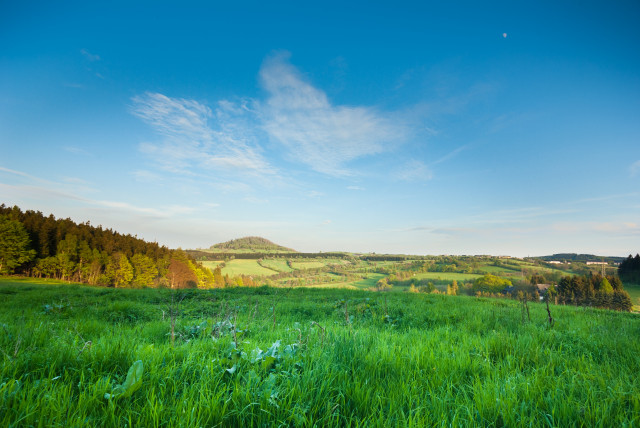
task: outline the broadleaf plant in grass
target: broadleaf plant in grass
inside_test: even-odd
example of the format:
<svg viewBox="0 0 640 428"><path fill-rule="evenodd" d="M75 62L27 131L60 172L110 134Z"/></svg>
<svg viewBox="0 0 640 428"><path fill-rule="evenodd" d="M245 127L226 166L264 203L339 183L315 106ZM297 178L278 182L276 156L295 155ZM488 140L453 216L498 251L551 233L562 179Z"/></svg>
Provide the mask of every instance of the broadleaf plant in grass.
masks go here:
<svg viewBox="0 0 640 428"><path fill-rule="evenodd" d="M113 388L112 393L105 393L105 399L125 398L130 396L141 387L142 383L143 367L143 362L139 359L131 366L128 372L124 383Z"/></svg>

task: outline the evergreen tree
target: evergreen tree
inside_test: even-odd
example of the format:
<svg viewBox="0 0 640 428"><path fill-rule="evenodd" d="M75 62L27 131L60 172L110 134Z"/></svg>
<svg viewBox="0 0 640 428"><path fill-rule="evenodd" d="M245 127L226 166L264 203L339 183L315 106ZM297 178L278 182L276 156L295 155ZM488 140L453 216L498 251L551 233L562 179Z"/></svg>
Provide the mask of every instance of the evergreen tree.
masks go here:
<svg viewBox="0 0 640 428"><path fill-rule="evenodd" d="M14 269L32 260L35 256L36 252L29 248L30 244L29 236L23 225L18 221L9 219L8 216L0 215L0 273L12 273Z"/></svg>
<svg viewBox="0 0 640 428"><path fill-rule="evenodd" d="M614 290L613 288L607 279L608 278L602 278L600 285L600 291L601 291L607 294L613 294Z"/></svg>

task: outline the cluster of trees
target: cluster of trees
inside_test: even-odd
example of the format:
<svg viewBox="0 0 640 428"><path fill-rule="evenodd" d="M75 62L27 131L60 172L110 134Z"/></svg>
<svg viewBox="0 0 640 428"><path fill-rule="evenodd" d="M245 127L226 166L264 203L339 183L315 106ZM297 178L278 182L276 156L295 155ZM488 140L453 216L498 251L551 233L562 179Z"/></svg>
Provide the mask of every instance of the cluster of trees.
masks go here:
<svg viewBox="0 0 640 428"><path fill-rule="evenodd" d="M267 252L265 253L278 252L295 253L295 250L278 245L269 240L265 239L266 238L251 236L253 237L246 237L232 240L222 243L216 244L210 247L211 250L236 251Z"/></svg>
<svg viewBox="0 0 640 428"><path fill-rule="evenodd" d="M635 257L629 256L621 262L618 268L618 274L622 281L630 283L640 284L640 255L637 253Z"/></svg>
<svg viewBox="0 0 640 428"><path fill-rule="evenodd" d="M513 286L511 281L492 274L487 274L483 276L476 279L473 284L472 289L474 293L482 292L485 293L500 293L508 287Z"/></svg>
<svg viewBox="0 0 640 428"><path fill-rule="evenodd" d="M557 297L560 302L566 304L571 304L579 306L590 306L625 311L630 311L632 308L632 301L629 295L624 289L621 280L616 276L608 276L604 277L599 274L589 274L581 276L571 276L563 277L558 284L557 289L551 290L551 297L557 290Z"/></svg>
<svg viewBox="0 0 640 428"><path fill-rule="evenodd" d="M28 211L23 212L17 207L6 207L3 203L0 207L0 273L8 274L15 273L41 278L52 278L89 284L122 287L164 287L179 288L216 286L214 276L210 270L203 267L181 250L171 250L156 243L150 243L131 235L120 234L110 229L91 226L89 222L77 224L70 219L56 219L53 215L45 216L40 212Z"/></svg>
<svg viewBox="0 0 640 428"><path fill-rule="evenodd" d="M605 257L588 254L564 253L560 253L549 256L536 257L536 259L547 261L553 261L572 262L585 263L589 261L592 262L598 262L617 263L621 261L621 257Z"/></svg>

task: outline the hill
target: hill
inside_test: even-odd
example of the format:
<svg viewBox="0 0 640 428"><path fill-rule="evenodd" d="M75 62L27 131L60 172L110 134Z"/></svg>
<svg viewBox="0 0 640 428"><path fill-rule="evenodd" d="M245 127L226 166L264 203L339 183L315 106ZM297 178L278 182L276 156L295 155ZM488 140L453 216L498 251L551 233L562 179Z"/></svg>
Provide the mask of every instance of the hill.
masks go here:
<svg viewBox="0 0 640 428"><path fill-rule="evenodd" d="M278 245L262 237L244 237L242 238L236 239L214 245L210 247L210 251L221 252L249 252L272 253L295 253L298 251Z"/></svg>
<svg viewBox="0 0 640 428"><path fill-rule="evenodd" d="M560 253L547 256L534 257L535 259L539 259L545 261L553 261L576 262L586 263L587 262L598 262L619 263L623 261L625 257L607 256L599 256L588 254L564 253Z"/></svg>

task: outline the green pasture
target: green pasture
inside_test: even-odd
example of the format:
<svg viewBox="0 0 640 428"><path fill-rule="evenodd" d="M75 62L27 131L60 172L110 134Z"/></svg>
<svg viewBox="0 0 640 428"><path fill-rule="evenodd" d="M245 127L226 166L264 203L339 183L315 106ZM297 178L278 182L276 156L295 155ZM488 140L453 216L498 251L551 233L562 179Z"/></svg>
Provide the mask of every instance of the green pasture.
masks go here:
<svg viewBox="0 0 640 428"><path fill-rule="evenodd" d="M274 270L278 272L291 272L294 270L288 266L287 260L283 258L277 258L275 259L263 259L261 263L262 265Z"/></svg>
<svg viewBox="0 0 640 428"><path fill-rule="evenodd" d="M639 311L640 311L640 284L635 284L625 283L624 285L624 289L628 292L632 300L634 306L634 310Z"/></svg>
<svg viewBox="0 0 640 428"><path fill-rule="evenodd" d="M361 427L538 426L634 427L640 425L640 315L552 304L553 326L549 326L545 306L530 302L530 319L523 315L519 301L409 293L375 293L356 290L249 288L197 290L114 289L0 279L0 426L202 427L223 426ZM169 313L176 313L173 344Z"/></svg>
<svg viewBox="0 0 640 428"><path fill-rule="evenodd" d="M326 266L326 263L323 261L319 261L315 260L309 261L304 260L302 261L295 260L291 262L291 266L296 270L303 270L307 269L320 268Z"/></svg>
<svg viewBox="0 0 640 428"><path fill-rule="evenodd" d="M307 287L314 288L342 288L364 290L368 290L376 286L376 283L382 278L386 276L386 275L374 273L366 274L367 278L356 281L346 282L343 281L339 282L330 282L317 284L307 285Z"/></svg>
<svg viewBox="0 0 640 428"><path fill-rule="evenodd" d="M233 259L225 262L225 266L222 270L223 275L228 275L231 277L242 275L259 276L269 276L279 273L273 270L265 268L259 265L257 260L253 259Z"/></svg>
<svg viewBox="0 0 640 428"><path fill-rule="evenodd" d="M208 268L213 271L216 268L221 264L225 262L221 260L217 261L202 261L198 262L201 263L204 267Z"/></svg>
<svg viewBox="0 0 640 428"><path fill-rule="evenodd" d="M505 275L521 275L521 271L519 268L515 267L496 266L490 265L484 265L478 268L484 273L489 273L500 276Z"/></svg>
<svg viewBox="0 0 640 428"><path fill-rule="evenodd" d="M416 273L414 278L419 279L431 279L438 280L451 281L455 280L460 283L471 282L483 275L475 274L458 273L446 272L426 272L424 273Z"/></svg>

